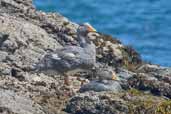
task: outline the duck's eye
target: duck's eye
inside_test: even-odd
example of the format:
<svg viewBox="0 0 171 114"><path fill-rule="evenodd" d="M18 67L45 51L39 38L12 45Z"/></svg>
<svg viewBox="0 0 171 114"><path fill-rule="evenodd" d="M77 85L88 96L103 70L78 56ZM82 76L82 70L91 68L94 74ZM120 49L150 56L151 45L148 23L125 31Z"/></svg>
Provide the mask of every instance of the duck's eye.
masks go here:
<svg viewBox="0 0 171 114"><path fill-rule="evenodd" d="M110 70L110 74L113 74L112 70L111 72Z"/></svg>

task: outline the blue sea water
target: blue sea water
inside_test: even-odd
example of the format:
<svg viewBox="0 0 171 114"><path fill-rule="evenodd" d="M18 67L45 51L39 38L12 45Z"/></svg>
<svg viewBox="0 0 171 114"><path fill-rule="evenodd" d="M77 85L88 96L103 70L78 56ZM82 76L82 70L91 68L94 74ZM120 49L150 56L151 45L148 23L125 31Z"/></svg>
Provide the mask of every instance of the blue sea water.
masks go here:
<svg viewBox="0 0 171 114"><path fill-rule="evenodd" d="M98 31L109 34L120 39L124 44L131 45L140 53L143 59L147 61L155 64L159 64L163 66L171 66L171 8L171 0L35 0L34 3L38 10L42 10L48 12L58 12L67 17L71 20L75 22L80 23L88 22L92 24Z"/></svg>

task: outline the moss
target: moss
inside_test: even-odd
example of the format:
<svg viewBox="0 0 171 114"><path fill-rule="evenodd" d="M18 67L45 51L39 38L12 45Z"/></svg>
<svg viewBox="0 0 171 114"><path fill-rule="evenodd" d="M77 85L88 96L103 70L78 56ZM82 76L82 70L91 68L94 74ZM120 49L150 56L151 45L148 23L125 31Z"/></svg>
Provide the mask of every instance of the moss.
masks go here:
<svg viewBox="0 0 171 114"><path fill-rule="evenodd" d="M129 113L132 114L140 114L142 111L147 112L151 110L153 110L153 109L155 102L152 100L142 101L144 100L140 101L142 100L136 100L133 102L129 103L128 107L129 109Z"/></svg>
<svg viewBox="0 0 171 114"><path fill-rule="evenodd" d="M122 53L123 57L122 64L122 66L129 70L134 71L138 66L142 64L142 61L140 55L130 46L124 46L126 47L121 47L120 49Z"/></svg>
<svg viewBox="0 0 171 114"><path fill-rule="evenodd" d="M171 100L168 100L162 97L156 96L150 93L145 93L142 91L135 89L131 89L122 93L112 93L107 92L108 96L104 95L102 95L101 100L104 100L111 103L116 103L116 101L119 101L122 105L122 106L126 107L127 110L128 108L128 114L171 114ZM116 109L116 108L117 107L113 108ZM106 92L105 93L106 95Z"/></svg>
<svg viewBox="0 0 171 114"><path fill-rule="evenodd" d="M47 108L46 112L49 114L51 112L53 114L62 114L64 113L63 110L64 109L66 105L69 100L69 96L66 96L59 93L60 94L52 94L48 93L40 92L40 94L36 96L35 95L32 99L34 100L34 102L39 104L40 106L45 107Z"/></svg>
<svg viewBox="0 0 171 114"><path fill-rule="evenodd" d="M151 94L145 93L142 91L140 91L136 89L131 89L127 91L127 95L128 93L131 97L131 99L127 100L127 105L129 109L129 114L141 114L143 112L147 114L171 114L171 100L167 100L161 97L154 96Z"/></svg>
<svg viewBox="0 0 171 114"><path fill-rule="evenodd" d="M148 114L155 114L156 110L155 112L156 107L155 109L157 102L152 96L147 96L146 98L142 99L137 98L137 99L134 100L129 102L128 104L129 112L131 114L142 114L140 113L144 112Z"/></svg>
<svg viewBox="0 0 171 114"><path fill-rule="evenodd" d="M117 39L120 39L118 38L113 38L112 36L100 33L98 34L100 34L100 38L104 40L105 41L109 41L114 44L121 44L121 41ZM98 39L99 39L99 38L98 37Z"/></svg>
<svg viewBox="0 0 171 114"><path fill-rule="evenodd" d="M141 95L145 94L141 91L133 88L129 90L128 89L128 93L135 96Z"/></svg>
<svg viewBox="0 0 171 114"><path fill-rule="evenodd" d="M158 114L171 114L171 100L167 100L165 101L164 101L160 103L159 104L157 107L155 112Z"/></svg>
<svg viewBox="0 0 171 114"><path fill-rule="evenodd" d="M63 22L63 25L66 26L70 23L68 22Z"/></svg>

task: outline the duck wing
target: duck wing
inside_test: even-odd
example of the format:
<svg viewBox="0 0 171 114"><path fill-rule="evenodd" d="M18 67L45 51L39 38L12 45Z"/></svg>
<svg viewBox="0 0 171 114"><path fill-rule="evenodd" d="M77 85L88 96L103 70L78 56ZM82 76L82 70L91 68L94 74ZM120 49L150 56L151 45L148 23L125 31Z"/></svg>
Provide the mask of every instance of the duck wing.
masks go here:
<svg viewBox="0 0 171 114"><path fill-rule="evenodd" d="M85 53L84 52L84 49L78 46L69 46L62 48L63 49L56 50L55 55L56 53L57 58L61 60L61 59L65 60L63 59L69 60L73 59L72 60L75 58L76 60L76 58L80 58L81 54Z"/></svg>

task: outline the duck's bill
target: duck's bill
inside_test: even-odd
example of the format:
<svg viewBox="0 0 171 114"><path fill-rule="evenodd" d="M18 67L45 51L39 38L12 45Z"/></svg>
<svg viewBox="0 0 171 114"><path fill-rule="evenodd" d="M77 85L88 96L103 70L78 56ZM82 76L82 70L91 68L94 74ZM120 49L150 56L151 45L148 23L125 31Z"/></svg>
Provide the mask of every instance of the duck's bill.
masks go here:
<svg viewBox="0 0 171 114"><path fill-rule="evenodd" d="M112 80L118 80L118 79L115 73L113 73Z"/></svg>
<svg viewBox="0 0 171 114"><path fill-rule="evenodd" d="M89 32L97 32L95 28L93 27L88 23L84 23L84 25L86 25L88 29Z"/></svg>
<svg viewBox="0 0 171 114"><path fill-rule="evenodd" d="M91 26L88 26L88 31L91 32L96 32L96 29Z"/></svg>

